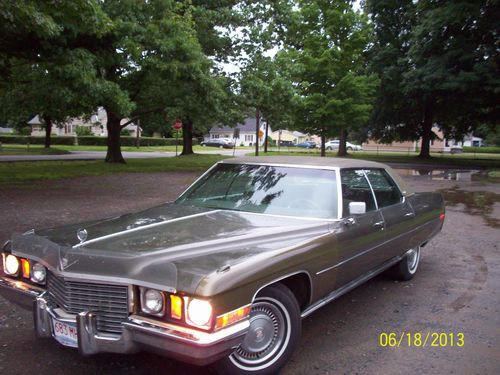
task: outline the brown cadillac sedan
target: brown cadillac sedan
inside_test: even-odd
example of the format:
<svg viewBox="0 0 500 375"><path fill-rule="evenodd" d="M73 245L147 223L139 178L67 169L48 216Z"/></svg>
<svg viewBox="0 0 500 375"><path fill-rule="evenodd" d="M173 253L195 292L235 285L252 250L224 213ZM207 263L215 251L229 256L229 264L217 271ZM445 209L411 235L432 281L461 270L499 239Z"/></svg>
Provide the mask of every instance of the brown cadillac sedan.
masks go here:
<svg viewBox="0 0 500 375"><path fill-rule="evenodd" d="M173 358L200 365L214 364L220 373L241 374L276 374L289 358L300 339L302 318L385 270L401 280L410 280L417 270L422 248L441 230L444 219L444 205L440 193L413 193L388 166L379 163L333 158L305 157L254 157L225 160L216 164L197 180L175 201L137 213L53 229L33 230L12 237L2 249L3 265L0 275L0 291L7 299L33 310L36 334L41 338L53 338L62 345L77 348L83 356L102 352L131 353L141 350L151 350Z"/></svg>

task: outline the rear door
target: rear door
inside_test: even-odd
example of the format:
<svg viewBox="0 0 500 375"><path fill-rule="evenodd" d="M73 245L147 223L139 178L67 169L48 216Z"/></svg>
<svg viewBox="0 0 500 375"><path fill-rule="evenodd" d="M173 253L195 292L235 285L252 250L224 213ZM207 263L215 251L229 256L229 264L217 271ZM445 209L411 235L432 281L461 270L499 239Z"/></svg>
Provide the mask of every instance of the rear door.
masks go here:
<svg viewBox="0 0 500 375"><path fill-rule="evenodd" d="M380 263L402 253L410 248L408 234L414 227L414 220L415 214L410 204L405 198L397 185L387 172L383 169L367 169L365 172L375 195L378 207L385 224L385 243L377 253L378 257L377 261Z"/></svg>

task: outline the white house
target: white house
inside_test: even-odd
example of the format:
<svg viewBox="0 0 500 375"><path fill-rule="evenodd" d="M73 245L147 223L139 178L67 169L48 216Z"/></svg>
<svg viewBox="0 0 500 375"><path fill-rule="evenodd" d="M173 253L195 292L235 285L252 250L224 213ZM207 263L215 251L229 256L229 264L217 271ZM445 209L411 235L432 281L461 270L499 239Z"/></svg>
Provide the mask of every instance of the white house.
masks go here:
<svg viewBox="0 0 500 375"><path fill-rule="evenodd" d="M273 132L270 135L273 140L277 142L281 142L282 145L291 144L296 144L311 140L311 136L307 134L302 133L298 131L292 131L285 129L281 129Z"/></svg>
<svg viewBox="0 0 500 375"><path fill-rule="evenodd" d="M232 140L238 146L251 146L255 145L256 139L256 118L247 118L240 124L233 128L228 126L214 126L209 130L209 134L204 137L206 141L210 139L221 138L226 138ZM261 120L260 125L260 129L259 144L263 144L265 131L267 124L266 122ZM272 131L269 127L268 135L270 136ZM234 135L238 133L239 128L239 136L235 138Z"/></svg>
<svg viewBox="0 0 500 375"><path fill-rule="evenodd" d="M58 124L52 128L52 134L59 136L76 136L76 127L86 127L90 128L92 134L96 136L107 136L107 113L101 106L97 111L88 118L71 118L63 124ZM32 127L31 136L45 136L45 131L42 122L37 114L27 123ZM131 123L124 128L129 131L131 136L136 136L137 124ZM130 120L125 118L121 120L122 125Z"/></svg>

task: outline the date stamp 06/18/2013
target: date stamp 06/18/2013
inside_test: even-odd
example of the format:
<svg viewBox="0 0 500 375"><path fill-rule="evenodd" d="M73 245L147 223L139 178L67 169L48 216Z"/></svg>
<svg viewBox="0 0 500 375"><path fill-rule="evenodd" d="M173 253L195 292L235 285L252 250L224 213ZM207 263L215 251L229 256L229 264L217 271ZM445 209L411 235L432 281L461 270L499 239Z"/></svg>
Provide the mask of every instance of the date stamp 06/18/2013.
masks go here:
<svg viewBox="0 0 500 375"><path fill-rule="evenodd" d="M465 347L465 338L464 333L460 332L456 333L436 332L403 332L398 333L394 332L381 332L379 336L379 345L382 347L394 347L398 348L403 347Z"/></svg>

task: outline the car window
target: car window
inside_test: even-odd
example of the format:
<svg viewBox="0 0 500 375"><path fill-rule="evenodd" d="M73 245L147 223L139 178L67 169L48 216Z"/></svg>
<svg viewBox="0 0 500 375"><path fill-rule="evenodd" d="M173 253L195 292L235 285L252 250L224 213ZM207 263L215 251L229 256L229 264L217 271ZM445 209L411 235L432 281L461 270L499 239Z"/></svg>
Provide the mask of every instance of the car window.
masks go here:
<svg viewBox="0 0 500 375"><path fill-rule="evenodd" d="M377 201L379 208L389 206L398 203L402 201L402 195L399 189L392 179L385 170L377 169L364 170L365 171L374 191Z"/></svg>
<svg viewBox="0 0 500 375"><path fill-rule="evenodd" d="M343 217L349 216L349 211L348 207L350 202L365 202L366 206L366 212L371 211L376 209L376 207L372 192L363 170L343 169L341 172L342 196L343 202Z"/></svg>
<svg viewBox="0 0 500 375"><path fill-rule="evenodd" d="M337 219L338 215L337 181L335 171L318 169L238 164L228 164L220 163L209 174L199 180L182 195L176 202L182 204L219 209L302 217L329 218Z"/></svg>

